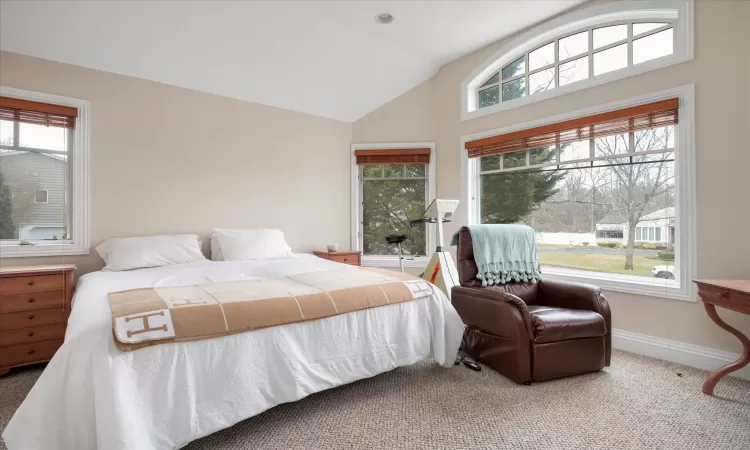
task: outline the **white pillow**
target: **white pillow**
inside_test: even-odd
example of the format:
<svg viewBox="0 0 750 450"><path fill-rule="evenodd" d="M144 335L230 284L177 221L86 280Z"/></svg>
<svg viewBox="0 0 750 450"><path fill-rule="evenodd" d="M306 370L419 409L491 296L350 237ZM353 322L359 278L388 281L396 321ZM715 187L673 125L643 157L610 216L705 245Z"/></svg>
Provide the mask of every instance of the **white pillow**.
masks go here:
<svg viewBox="0 0 750 450"><path fill-rule="evenodd" d="M275 229L215 229L212 234L212 260L217 261L228 260L257 260L291 258L295 256L286 242L282 231Z"/></svg>
<svg viewBox="0 0 750 450"><path fill-rule="evenodd" d="M172 236L156 236L108 239L96 248L105 263L104 270L113 271L120 271L199 261L206 260L200 248L200 242L197 235L174 235Z"/></svg>
<svg viewBox="0 0 750 450"><path fill-rule="evenodd" d="M222 251L218 239L218 234L220 231L225 232L231 230L221 230L215 229L211 235L210 243L211 261L223 261L224 259Z"/></svg>

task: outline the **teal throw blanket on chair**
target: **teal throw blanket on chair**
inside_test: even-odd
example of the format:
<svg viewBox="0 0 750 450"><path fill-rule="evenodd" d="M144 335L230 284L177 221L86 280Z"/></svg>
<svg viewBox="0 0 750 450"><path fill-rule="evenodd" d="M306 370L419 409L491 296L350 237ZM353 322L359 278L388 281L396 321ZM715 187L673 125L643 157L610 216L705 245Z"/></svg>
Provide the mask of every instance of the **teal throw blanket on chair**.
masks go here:
<svg viewBox="0 0 750 450"><path fill-rule="evenodd" d="M474 258L479 270L476 278L481 280L483 286L502 284L509 282L530 282L535 283L541 280L540 264L537 249L534 229L526 225L510 224L489 224L485 225L470 225L466 227L470 231L472 239ZM452 245L458 245L458 232L453 235Z"/></svg>

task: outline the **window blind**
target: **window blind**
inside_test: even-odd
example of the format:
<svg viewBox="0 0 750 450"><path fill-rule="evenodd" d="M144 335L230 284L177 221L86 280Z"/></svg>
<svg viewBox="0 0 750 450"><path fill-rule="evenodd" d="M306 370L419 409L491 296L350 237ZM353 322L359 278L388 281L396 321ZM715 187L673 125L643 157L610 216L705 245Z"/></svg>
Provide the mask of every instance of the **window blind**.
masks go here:
<svg viewBox="0 0 750 450"><path fill-rule="evenodd" d="M68 128L74 128L78 112L77 108L66 106L37 102L14 98L0 96L0 120L15 121L25 123L49 126Z"/></svg>
<svg viewBox="0 0 750 450"><path fill-rule="evenodd" d="M519 131L466 142L465 147L470 158L487 156L536 148L545 147L620 134L641 130L678 124L678 115L679 99L675 98L561 122Z"/></svg>
<svg viewBox="0 0 750 450"><path fill-rule="evenodd" d="M431 148L409 148L407 149L364 149L355 151L357 165L405 164L429 164Z"/></svg>

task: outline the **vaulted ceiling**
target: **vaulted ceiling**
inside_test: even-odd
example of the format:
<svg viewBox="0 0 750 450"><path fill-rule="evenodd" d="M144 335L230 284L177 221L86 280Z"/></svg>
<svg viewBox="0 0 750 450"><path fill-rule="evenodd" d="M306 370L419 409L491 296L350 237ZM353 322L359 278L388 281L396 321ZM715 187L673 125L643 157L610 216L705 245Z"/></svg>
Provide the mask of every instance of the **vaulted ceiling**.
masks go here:
<svg viewBox="0 0 750 450"><path fill-rule="evenodd" d="M417 1L30 1L0 0L0 49L298 111L348 122L352 122L431 77L443 64L584 2L583 0ZM385 11L395 17L388 26L377 23L374 16Z"/></svg>

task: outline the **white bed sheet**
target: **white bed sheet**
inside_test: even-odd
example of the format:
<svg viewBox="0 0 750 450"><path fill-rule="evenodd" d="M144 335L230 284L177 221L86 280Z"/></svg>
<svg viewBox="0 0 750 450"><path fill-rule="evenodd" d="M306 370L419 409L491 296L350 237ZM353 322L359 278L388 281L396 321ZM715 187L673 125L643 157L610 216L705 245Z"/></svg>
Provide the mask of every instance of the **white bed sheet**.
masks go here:
<svg viewBox="0 0 750 450"><path fill-rule="evenodd" d="M132 352L122 352L114 346L107 293L141 287L168 286L280 276L331 269L342 266L307 254L294 259L267 261L202 262L124 272L97 272L85 275L79 280L64 342L2 434L9 450L85 450L89 449L124 450L173 449L258 414L278 404L298 400L308 395L430 358L447 367L452 367L463 332L463 323L444 294L436 288L429 298L350 313L314 321L285 325L206 340L152 346Z"/></svg>

